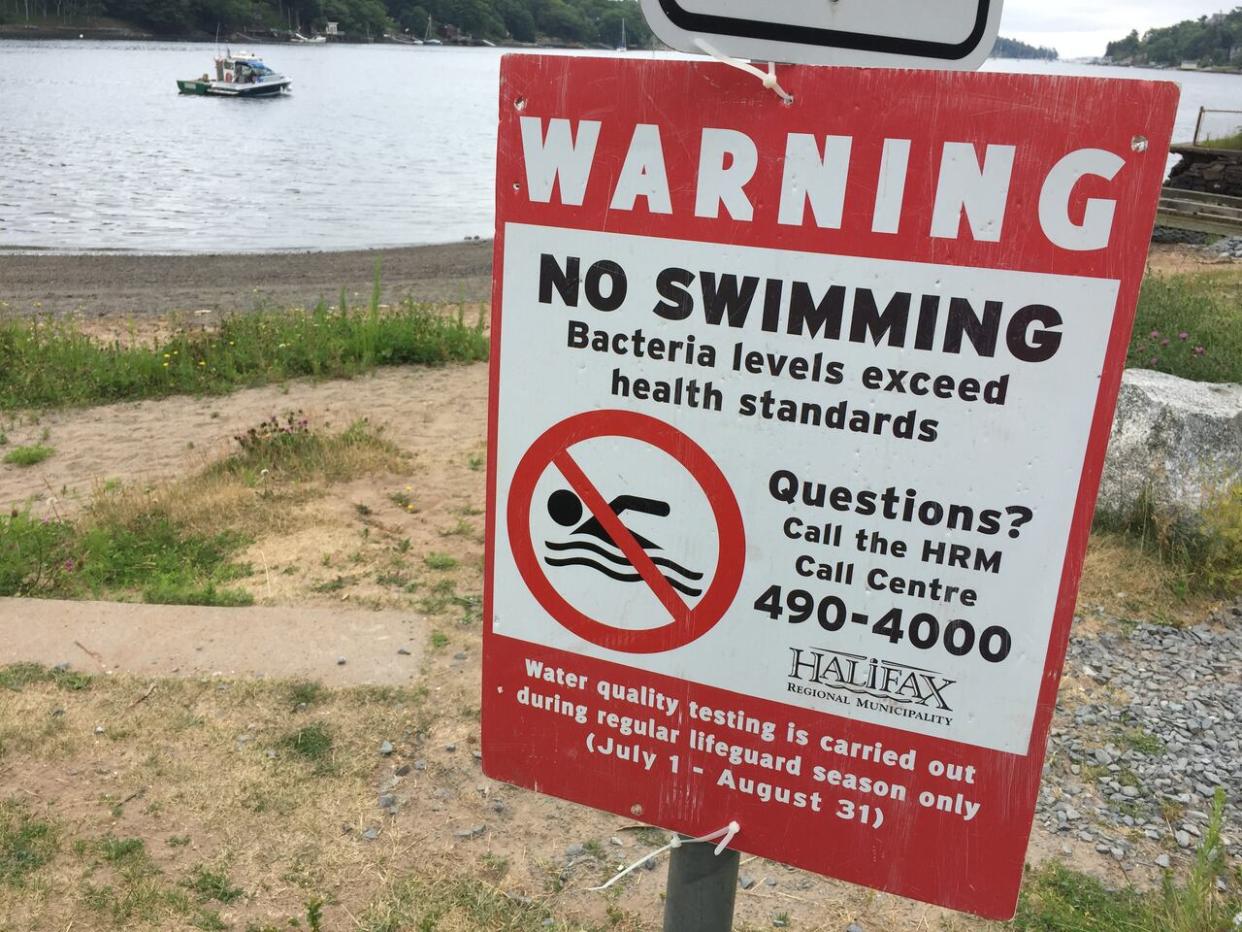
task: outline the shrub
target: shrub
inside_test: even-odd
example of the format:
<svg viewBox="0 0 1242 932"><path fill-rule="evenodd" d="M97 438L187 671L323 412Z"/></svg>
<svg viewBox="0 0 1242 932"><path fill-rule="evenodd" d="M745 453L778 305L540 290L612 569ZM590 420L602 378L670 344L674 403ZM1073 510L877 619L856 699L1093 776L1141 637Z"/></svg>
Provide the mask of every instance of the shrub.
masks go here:
<svg viewBox="0 0 1242 932"><path fill-rule="evenodd" d="M42 444L15 447L4 456L3 461L7 464L25 468L36 465L50 458L55 452L53 448Z"/></svg>

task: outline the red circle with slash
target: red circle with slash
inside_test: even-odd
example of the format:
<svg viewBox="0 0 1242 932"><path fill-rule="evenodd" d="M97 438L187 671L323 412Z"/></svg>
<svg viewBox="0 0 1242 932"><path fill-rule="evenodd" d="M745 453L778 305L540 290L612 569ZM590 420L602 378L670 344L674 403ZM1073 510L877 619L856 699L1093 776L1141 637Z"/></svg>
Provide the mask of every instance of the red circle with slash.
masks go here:
<svg viewBox="0 0 1242 932"><path fill-rule="evenodd" d="M595 645L627 653L657 653L680 647L701 637L721 620L739 590L745 559L745 533L737 499L720 469L703 448L682 432L655 417L619 410L583 412L557 423L539 436L522 458L514 474L507 506L508 535L516 566L535 599L562 626ZM719 542L717 564L709 587L692 608L671 586L569 453L571 447L587 440L609 437L627 438L652 445L672 457L688 471L706 495L714 517ZM569 603L553 586L537 557L530 531L531 507L536 483L550 465L559 471L670 615L665 625L644 629L622 629L590 617Z"/></svg>

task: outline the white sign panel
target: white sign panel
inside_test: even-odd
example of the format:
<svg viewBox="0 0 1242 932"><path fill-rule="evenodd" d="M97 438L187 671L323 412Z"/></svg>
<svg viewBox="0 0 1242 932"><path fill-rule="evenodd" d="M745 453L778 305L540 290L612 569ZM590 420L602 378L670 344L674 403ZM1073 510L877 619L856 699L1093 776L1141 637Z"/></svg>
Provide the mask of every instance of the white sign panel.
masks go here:
<svg viewBox="0 0 1242 932"><path fill-rule="evenodd" d="M738 58L818 64L974 70L987 58L995 41L1001 13L1001 0L809 0L768 0L762 4L747 0L640 0L644 14L655 35L673 47L687 52L706 52L704 45Z"/></svg>

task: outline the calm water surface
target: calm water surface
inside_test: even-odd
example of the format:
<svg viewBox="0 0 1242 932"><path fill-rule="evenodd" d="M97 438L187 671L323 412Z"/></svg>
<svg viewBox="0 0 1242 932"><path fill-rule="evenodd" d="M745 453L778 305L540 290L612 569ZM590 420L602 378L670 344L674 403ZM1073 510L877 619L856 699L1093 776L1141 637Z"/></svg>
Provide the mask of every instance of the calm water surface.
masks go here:
<svg viewBox="0 0 1242 932"><path fill-rule="evenodd" d="M491 234L497 85L501 50L385 46L259 47L270 65L294 79L294 94L274 100L246 101L178 96L174 79L196 77L211 67L213 45L0 41L0 250L200 252L359 248L444 242ZM1242 77L1005 61L989 63L988 69L1178 80L1183 88L1177 136L1188 139L1199 107L1242 107Z"/></svg>

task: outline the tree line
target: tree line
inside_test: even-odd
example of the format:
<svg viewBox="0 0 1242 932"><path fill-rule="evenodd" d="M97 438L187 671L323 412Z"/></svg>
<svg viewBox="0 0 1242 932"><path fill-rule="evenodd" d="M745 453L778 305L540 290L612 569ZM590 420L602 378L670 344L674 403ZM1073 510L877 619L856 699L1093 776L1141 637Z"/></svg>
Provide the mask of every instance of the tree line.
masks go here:
<svg viewBox="0 0 1242 932"><path fill-rule="evenodd" d="M1036 46L1017 40L998 36L990 56L999 58L1057 60L1060 56L1055 48Z"/></svg>
<svg viewBox="0 0 1242 932"><path fill-rule="evenodd" d="M623 20L628 47L648 47L652 36L635 0L0 0L0 22L44 21L69 23L101 15L129 22L164 35L208 34L255 31L261 29L297 29L304 33L321 31L331 20L349 37L378 37L388 32L401 32L417 37L455 38L461 35L498 42L511 41L527 43L545 40L571 44L616 46L621 42Z"/></svg>
<svg viewBox="0 0 1242 932"><path fill-rule="evenodd" d="M1136 29L1123 39L1108 43L1105 56L1114 62L1135 64L1176 65L1188 61L1204 66L1219 66L1237 62L1242 55L1242 6L1229 11L1182 21L1171 26L1152 29L1140 36Z"/></svg>

